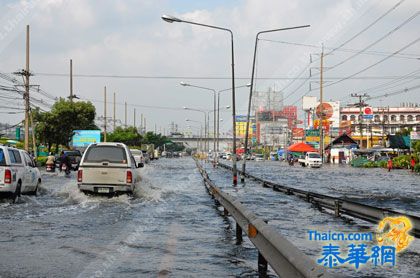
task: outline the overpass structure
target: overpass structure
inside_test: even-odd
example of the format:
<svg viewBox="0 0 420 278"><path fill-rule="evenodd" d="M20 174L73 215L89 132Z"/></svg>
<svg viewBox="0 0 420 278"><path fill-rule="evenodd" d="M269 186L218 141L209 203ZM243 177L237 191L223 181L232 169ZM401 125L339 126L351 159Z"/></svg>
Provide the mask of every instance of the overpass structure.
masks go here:
<svg viewBox="0 0 420 278"><path fill-rule="evenodd" d="M199 148L200 145L203 146L205 141L208 145L208 147L211 151L213 148L213 137L167 137L172 141L178 143L183 143L186 147L193 148ZM226 149L232 145L233 138L229 137L225 137L223 138L219 138L219 150L222 151ZM241 140L241 138L236 138L236 142L239 143Z"/></svg>

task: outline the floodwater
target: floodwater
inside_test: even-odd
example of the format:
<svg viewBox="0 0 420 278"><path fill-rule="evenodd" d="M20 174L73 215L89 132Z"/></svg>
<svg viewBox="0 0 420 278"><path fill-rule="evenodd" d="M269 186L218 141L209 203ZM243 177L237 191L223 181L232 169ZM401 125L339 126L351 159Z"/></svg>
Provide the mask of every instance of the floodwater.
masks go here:
<svg viewBox="0 0 420 278"><path fill-rule="evenodd" d="M194 162L191 158L183 159L160 159L139 170L143 176L142 185L132 198L124 195L114 198L98 196L87 196L78 191L74 172L71 178L66 178L61 174L43 173L40 197L23 196L17 204L9 204L8 200L3 200L0 204L0 277L184 277L188 276L215 277L256 275L257 254L250 244L239 246L235 245L235 232L230 226L230 221L222 217L206 191Z"/></svg>
<svg viewBox="0 0 420 278"><path fill-rule="evenodd" d="M349 199L366 204L387 208L419 216L420 208L420 176L412 173L407 170L394 170L389 173L382 169L361 169L348 166L326 165L319 169L304 168L299 165L291 166L284 162L274 161L265 161L261 162L249 161L247 165L247 171L254 175L280 184L305 190ZM321 212L311 204L304 201L295 196L289 196L283 193L276 192L269 188L263 188L261 184L248 179L244 185L239 183L237 187L232 187L232 173L222 168L215 169L208 163L204 163L211 179L220 187L237 198L259 217L266 220L290 241L312 259L316 260L322 258L322 247L330 242L310 241L308 231L356 233L354 232L375 232L377 225L348 217L346 219L333 217L332 212ZM375 267L369 262L356 269L346 264L330 269L330 273L350 277L420 277L420 243L416 237L409 247L402 252L397 254L397 261L395 266L385 265L379 265ZM332 242L340 246L341 253L345 259L348 246L352 242ZM357 244L364 243L368 246L367 253L376 242L353 242ZM221 162L229 165L233 162L223 160ZM242 167L242 160L238 164L238 170Z"/></svg>
<svg viewBox="0 0 420 278"><path fill-rule="evenodd" d="M221 209L217 208L205 189L194 162L191 158L157 160L139 170L143 178L141 185L132 197L122 196L111 198L100 196L87 196L77 190L75 172L70 179L60 174L43 173L43 181L39 197L22 196L17 204L10 204L8 200L0 201L0 277L189 277L257 277L257 251L245 236L243 245L236 245L234 222L231 218L223 217ZM419 213L419 202L418 177L406 172L388 172L370 169L355 170L349 167L338 168L339 177L332 177L333 168L311 169L287 166L277 162L251 162L248 169L253 173L289 186L294 186L317 192L351 198L372 204L381 204L397 210ZM253 182L247 182L245 186L232 187L230 173L222 168L213 169L210 164L205 164L211 178L223 189L236 197L314 260L320 258L322 243L307 240L307 229L348 232L363 231L372 231L373 225L359 220L347 221L319 211L298 198L274 192ZM415 239L408 249L399 254L396 266L361 267L358 271L351 267L337 268L332 272L346 276L393 277L415 277L420 275L419 239ZM276 276L270 268L269 275Z"/></svg>

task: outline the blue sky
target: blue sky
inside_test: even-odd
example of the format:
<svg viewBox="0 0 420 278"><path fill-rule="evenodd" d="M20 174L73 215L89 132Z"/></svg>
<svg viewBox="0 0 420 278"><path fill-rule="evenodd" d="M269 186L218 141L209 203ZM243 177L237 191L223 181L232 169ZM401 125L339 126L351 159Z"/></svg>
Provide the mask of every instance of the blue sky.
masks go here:
<svg viewBox="0 0 420 278"><path fill-rule="evenodd" d="M57 97L66 97L69 91L68 78L41 75L36 73L68 73L69 58L73 59L75 74L128 75L182 77L230 77L230 61L229 36L223 32L176 23L170 24L163 22L160 18L162 14L171 14L187 19L231 28L235 33L236 84L243 85L249 82L255 33L261 30L308 24L312 24L310 29L264 35L266 39L315 45L320 47L322 42L328 47L338 46L356 34L396 4L398 0L324 1L299 0L295 1L266 0L220 1L135 1L53 0L11 1L1 1L0 18L0 33L0 72L12 72L24 66L25 24L31 24L31 68L35 75L32 80L44 90ZM148 125L168 129L172 120L185 129L185 118L199 116L182 110L183 106L212 109L212 96L201 91L179 86L180 80L218 90L230 87L230 79L136 79L75 77L74 84L75 92L84 98L95 100L98 116L102 115L103 105L100 101L103 95L103 87L107 86L109 93L116 92L118 101L129 103L129 115L133 114L134 105L161 106L180 109L154 109L137 106L138 119L142 112L148 120ZM261 41L259 49L257 73L258 77L273 78L258 80L256 89L262 91L270 87L283 88L291 82L280 78L293 77L309 63L309 54L321 51L316 48ZM351 49L362 49L400 24L420 9L420 3L415 0L406 0L399 7L344 47ZM394 52L418 37L420 17L416 17L397 31L374 46L369 50ZM391 58L359 76L400 76L419 69L419 60ZM351 79L325 89L326 99L348 100L348 94L389 81ZM345 77L383 58L377 55L360 55L333 70L326 72L326 78ZM292 94L284 103L301 106L300 100L303 95L317 95L318 91L308 92L308 82L295 91L301 83L300 79L283 91L285 95ZM418 91L395 97L376 100L371 105L397 104L402 101L420 102ZM325 59L326 66L333 66L354 53L338 51ZM239 115L245 111L247 91L242 89L237 92ZM19 115L5 115L3 121L13 123L19 120ZM229 111L223 112L224 130L229 130ZM419 54L419 44L415 44L403 52ZM11 32L4 33L4 28L11 20L15 23ZM123 106L117 105L117 117L124 120ZM222 105L230 105L230 95L223 94ZM21 14L26 2L34 4L27 13ZM414 80L395 89L417 84ZM301 77L309 76L307 70Z"/></svg>

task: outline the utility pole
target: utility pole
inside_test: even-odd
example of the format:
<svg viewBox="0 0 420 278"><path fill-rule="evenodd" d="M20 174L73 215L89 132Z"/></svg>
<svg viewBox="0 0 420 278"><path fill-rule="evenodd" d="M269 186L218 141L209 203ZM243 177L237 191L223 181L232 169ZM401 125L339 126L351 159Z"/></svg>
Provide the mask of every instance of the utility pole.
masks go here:
<svg viewBox="0 0 420 278"><path fill-rule="evenodd" d="M107 142L107 111L106 107L107 105L106 90L106 86L104 86L104 142Z"/></svg>
<svg viewBox="0 0 420 278"><path fill-rule="evenodd" d="M320 154L322 161L323 163L324 161L324 149L323 144L324 146L323 124L324 117L323 104L323 65L324 53L324 49L322 45L322 50L320 60L320 115L321 115L319 124L320 134L320 142L319 146L320 150Z"/></svg>
<svg viewBox="0 0 420 278"><path fill-rule="evenodd" d="M134 108L134 116L133 114L134 118L133 120L134 126L135 128L136 126L136 108Z"/></svg>
<svg viewBox="0 0 420 278"><path fill-rule="evenodd" d="M30 28L28 24L26 27L26 69L24 73L25 77L26 77L25 81L25 93L24 97L25 101L25 127L24 146L26 151L29 151L29 114L30 104L29 97L30 79L29 81L30 73L29 65L30 57Z"/></svg>
<svg viewBox="0 0 420 278"><path fill-rule="evenodd" d="M125 128L127 128L127 102L125 102Z"/></svg>
<svg viewBox="0 0 420 278"><path fill-rule="evenodd" d="M141 113L141 117L140 128L140 133L143 133L143 113Z"/></svg>
<svg viewBox="0 0 420 278"><path fill-rule="evenodd" d="M115 132L116 126L116 94L114 91L113 96L113 129Z"/></svg>
<svg viewBox="0 0 420 278"><path fill-rule="evenodd" d="M355 105L359 107L359 124L360 138L359 143L361 149L363 146L363 111L362 109L365 105L366 107L364 100L361 98L366 98L370 96L365 93L362 95L363 94L353 94L352 92L351 97L355 97L359 99L359 102Z"/></svg>
<svg viewBox="0 0 420 278"><path fill-rule="evenodd" d="M30 114L30 116L32 132L33 149L35 160L37 157L37 150L36 146L35 129L35 125L33 121L33 114L31 109Z"/></svg>
<svg viewBox="0 0 420 278"><path fill-rule="evenodd" d="M73 68L72 59L70 59L70 94L69 99L70 97L70 102L73 102Z"/></svg>

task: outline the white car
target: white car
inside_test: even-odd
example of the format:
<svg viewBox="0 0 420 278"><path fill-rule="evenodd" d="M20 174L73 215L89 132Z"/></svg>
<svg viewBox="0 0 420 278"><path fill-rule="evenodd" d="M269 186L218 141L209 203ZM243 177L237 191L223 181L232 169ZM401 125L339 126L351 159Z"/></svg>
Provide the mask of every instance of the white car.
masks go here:
<svg viewBox="0 0 420 278"><path fill-rule="evenodd" d="M25 193L26 194L36 195L41 183L41 174L34 161L26 151L6 146L0 146L0 193L4 193L12 196L14 203L20 195Z"/></svg>
<svg viewBox="0 0 420 278"><path fill-rule="evenodd" d="M137 149L130 149L131 153L133 156L135 160L137 165L142 165L139 167L143 167L145 162L145 159L142 151Z"/></svg>
<svg viewBox="0 0 420 278"><path fill-rule="evenodd" d="M127 193L132 194L140 182L140 177L137 168L142 166L140 164L136 164L135 160L127 146L122 143L97 143L89 145L81 160L77 177L78 188L83 192L110 194Z"/></svg>
<svg viewBox="0 0 420 278"><path fill-rule="evenodd" d="M264 155L262 154L255 154L255 161L264 161Z"/></svg>
<svg viewBox="0 0 420 278"><path fill-rule="evenodd" d="M298 161L301 165L303 167L320 168L322 165L322 160L320 154L315 152L307 152L303 158L298 159Z"/></svg>

